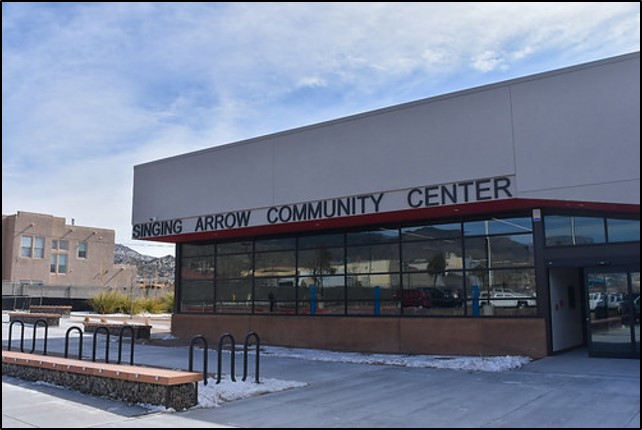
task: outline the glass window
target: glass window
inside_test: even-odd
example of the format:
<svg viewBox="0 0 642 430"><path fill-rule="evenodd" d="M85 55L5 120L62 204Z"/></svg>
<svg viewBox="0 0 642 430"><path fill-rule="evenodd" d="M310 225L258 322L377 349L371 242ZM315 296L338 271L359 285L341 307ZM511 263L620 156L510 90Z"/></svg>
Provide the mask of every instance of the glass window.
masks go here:
<svg viewBox="0 0 642 430"><path fill-rule="evenodd" d="M78 246L78 258L82 259L86 259L87 257L88 243L86 242L80 242Z"/></svg>
<svg viewBox="0 0 642 430"><path fill-rule="evenodd" d="M362 245L382 243L394 241L397 241L399 237L399 229L382 228L358 232L351 232L347 233L347 245Z"/></svg>
<svg viewBox="0 0 642 430"><path fill-rule="evenodd" d="M45 238L43 237L35 237L34 244L34 258L44 258Z"/></svg>
<svg viewBox="0 0 642 430"><path fill-rule="evenodd" d="M519 266L534 266L534 257L533 238L531 234L525 235L489 236L490 267L495 268Z"/></svg>
<svg viewBox="0 0 642 430"><path fill-rule="evenodd" d="M327 276L318 278L298 277L298 312L301 314L311 314L328 315L326 314L340 315L345 314L345 278L342 276Z"/></svg>
<svg viewBox="0 0 642 430"><path fill-rule="evenodd" d="M325 234L309 236L303 236L298 239L298 248L300 249L321 248L344 247L344 236L341 232L337 234Z"/></svg>
<svg viewBox="0 0 642 430"><path fill-rule="evenodd" d="M223 313L252 313L252 279L218 279L215 284L216 312Z"/></svg>
<svg viewBox="0 0 642 430"><path fill-rule="evenodd" d="M55 250L69 250L69 241L67 240L54 240L56 239L52 240L52 249Z"/></svg>
<svg viewBox="0 0 642 430"><path fill-rule="evenodd" d="M465 239L465 265L466 269L488 268L488 260L489 246L490 242L488 237L478 237L476 238L469 238Z"/></svg>
<svg viewBox="0 0 642 430"><path fill-rule="evenodd" d="M21 239L21 254L19 254L23 257L30 258L33 256L33 249L32 251L33 243L33 237L29 236L22 236Z"/></svg>
<svg viewBox="0 0 642 430"><path fill-rule="evenodd" d="M250 240L242 240L244 241L226 242L217 244L217 252L220 254L245 253L250 253L253 249L253 242Z"/></svg>
<svg viewBox="0 0 642 430"><path fill-rule="evenodd" d="M344 259L344 248L315 248L317 249L300 250L298 260L298 270L300 275L305 276L332 275L339 274L343 274L345 270Z"/></svg>
<svg viewBox="0 0 642 430"><path fill-rule="evenodd" d="M358 246L348 247L347 252L347 269L349 273L368 273L395 272L399 271L399 243L391 243L389 244L362 246Z"/></svg>
<svg viewBox="0 0 642 430"><path fill-rule="evenodd" d="M347 285L347 296L348 300L376 300L376 288L379 288L379 299L384 300L393 300L396 292L400 285L400 278L398 274L386 273L387 274L369 275L356 275L348 276L346 281Z"/></svg>
<svg viewBox="0 0 642 430"><path fill-rule="evenodd" d="M533 269L513 269L509 270L471 271L467 273L468 297L468 315L475 316L537 316L537 304L535 274Z"/></svg>
<svg viewBox="0 0 642 430"><path fill-rule="evenodd" d="M353 315L399 315L401 310L398 304L397 296L400 289L400 279L398 274L382 274L378 275L360 275L347 277L347 313Z"/></svg>
<svg viewBox="0 0 642 430"><path fill-rule="evenodd" d="M296 243L296 238L276 238L274 239L267 239L257 240L255 243L255 252L267 251L290 250L295 249Z"/></svg>
<svg viewBox="0 0 642 430"><path fill-rule="evenodd" d="M544 218L545 228L546 246L558 246L581 245L605 243L606 238L604 218L598 217L576 217L553 215L549 215Z"/></svg>
<svg viewBox="0 0 642 430"><path fill-rule="evenodd" d="M190 257L209 256L213 256L215 247L213 244L182 244L181 249L182 257Z"/></svg>
<svg viewBox="0 0 642 430"><path fill-rule="evenodd" d="M58 266L57 273L60 274L66 274L68 270L68 254L59 254L57 255L58 259Z"/></svg>
<svg viewBox="0 0 642 430"><path fill-rule="evenodd" d="M273 252L255 253L255 276L260 277L264 277L268 276L272 277L277 276L293 276L296 274L295 259L295 251L284 251L282 252Z"/></svg>
<svg viewBox="0 0 642 430"><path fill-rule="evenodd" d="M463 268L463 259L461 241L457 240L437 240L421 242L410 242L402 244L402 254L403 258L402 267L403 271L427 271L442 272L446 270L459 270Z"/></svg>
<svg viewBox="0 0 642 430"><path fill-rule="evenodd" d="M181 301L180 308L181 312L209 313L213 311L214 295L213 281L193 280L187 280L183 279L181 283Z"/></svg>
<svg viewBox="0 0 642 430"><path fill-rule="evenodd" d="M218 278L240 278L252 276L252 254L231 254L229 255L221 255L217 256L216 274Z"/></svg>
<svg viewBox="0 0 642 430"><path fill-rule="evenodd" d="M407 241L417 240L436 239L456 238L461 237L462 228L460 223L450 223L446 224L437 224L402 228L401 230L402 240Z"/></svg>
<svg viewBox="0 0 642 430"><path fill-rule="evenodd" d="M487 235L515 233L523 233L532 232L532 219L529 217L521 217L517 218L493 218L489 220L466 222L464 224L464 234L468 236L483 235Z"/></svg>
<svg viewBox="0 0 642 430"><path fill-rule="evenodd" d="M44 258L45 238L43 237L21 236L20 256L27 258Z"/></svg>
<svg viewBox="0 0 642 430"><path fill-rule="evenodd" d="M573 244L573 236L572 217L564 216L551 215L545 217L544 221L546 242L546 246L565 246Z"/></svg>
<svg viewBox="0 0 642 430"><path fill-rule="evenodd" d="M610 242L640 241L640 220L628 219L619 219L607 218L608 240Z"/></svg>
<svg viewBox="0 0 642 430"><path fill-rule="evenodd" d="M254 313L296 314L296 279L293 275L292 277L264 278L255 278L255 292Z"/></svg>
<svg viewBox="0 0 642 430"><path fill-rule="evenodd" d="M50 272L58 274L66 274L68 270L68 254L52 254L50 260Z"/></svg>
<svg viewBox="0 0 642 430"><path fill-rule="evenodd" d="M574 217L574 244L578 245L604 243L606 242L604 218L580 217Z"/></svg>
<svg viewBox="0 0 642 430"><path fill-rule="evenodd" d="M204 257L198 258L182 258L181 269L181 276L183 280L197 280L214 279L214 261L213 257Z"/></svg>
<svg viewBox="0 0 642 430"><path fill-rule="evenodd" d="M405 315L438 315L461 316L464 312L463 272L457 271L456 272L434 273L408 273L403 275L403 291L399 291L396 298Z"/></svg>

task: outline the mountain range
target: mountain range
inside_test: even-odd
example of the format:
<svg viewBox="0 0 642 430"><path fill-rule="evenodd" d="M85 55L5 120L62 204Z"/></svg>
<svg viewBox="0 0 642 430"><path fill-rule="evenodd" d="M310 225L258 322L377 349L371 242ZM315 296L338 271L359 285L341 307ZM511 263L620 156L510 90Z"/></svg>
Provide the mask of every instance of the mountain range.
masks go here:
<svg viewBox="0 0 642 430"><path fill-rule="evenodd" d="M114 261L115 264L124 264L135 265L137 268L137 280L141 282L159 284L163 284L174 283L175 273L175 257L170 255L158 258L142 254L122 244L115 244Z"/></svg>

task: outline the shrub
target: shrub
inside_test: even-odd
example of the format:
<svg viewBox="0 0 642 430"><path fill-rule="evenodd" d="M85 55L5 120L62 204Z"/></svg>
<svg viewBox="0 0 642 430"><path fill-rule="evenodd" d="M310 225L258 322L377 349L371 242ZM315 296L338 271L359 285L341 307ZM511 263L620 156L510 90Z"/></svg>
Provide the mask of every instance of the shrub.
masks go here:
<svg viewBox="0 0 642 430"><path fill-rule="evenodd" d="M160 297L151 298L139 297L133 299L126 294L116 291L104 291L99 293L89 300L90 305L94 311L100 314L109 314L116 313L137 314L145 312L152 314L167 313L173 310L174 297L173 293L168 294Z"/></svg>
<svg viewBox="0 0 642 430"><path fill-rule="evenodd" d="M121 312L127 307L128 297L124 294L117 291L102 291L87 301L94 311L100 314L108 314Z"/></svg>

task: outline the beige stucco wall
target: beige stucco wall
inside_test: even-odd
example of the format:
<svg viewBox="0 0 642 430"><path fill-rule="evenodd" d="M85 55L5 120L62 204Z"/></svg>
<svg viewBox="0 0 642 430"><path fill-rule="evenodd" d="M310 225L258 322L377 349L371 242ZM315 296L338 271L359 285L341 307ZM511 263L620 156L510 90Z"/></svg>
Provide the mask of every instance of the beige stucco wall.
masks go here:
<svg viewBox="0 0 642 430"><path fill-rule="evenodd" d="M115 230L90 227L85 227L67 224L64 218L51 215L25 212L19 212L15 215L3 216L2 258L3 262L2 281L40 283L45 285L130 288L137 272L134 266L114 266ZM50 273L51 254L60 252L52 249L52 240L65 240L69 242L69 249L63 252L68 253L68 269L66 274ZM44 258L34 258L22 257L20 250L22 236L41 237L45 238ZM87 258L78 258L78 247L81 242L87 242Z"/></svg>

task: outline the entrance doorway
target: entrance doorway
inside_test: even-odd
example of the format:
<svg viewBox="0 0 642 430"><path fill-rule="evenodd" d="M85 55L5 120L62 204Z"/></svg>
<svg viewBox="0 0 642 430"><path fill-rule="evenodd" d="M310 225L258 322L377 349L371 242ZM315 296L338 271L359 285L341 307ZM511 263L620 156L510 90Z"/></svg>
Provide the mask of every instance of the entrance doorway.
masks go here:
<svg viewBox="0 0 642 430"><path fill-rule="evenodd" d="M584 274L586 321L586 329L589 353L591 356L614 357L640 357L640 275L639 267L633 270L626 268L597 268L585 269Z"/></svg>

